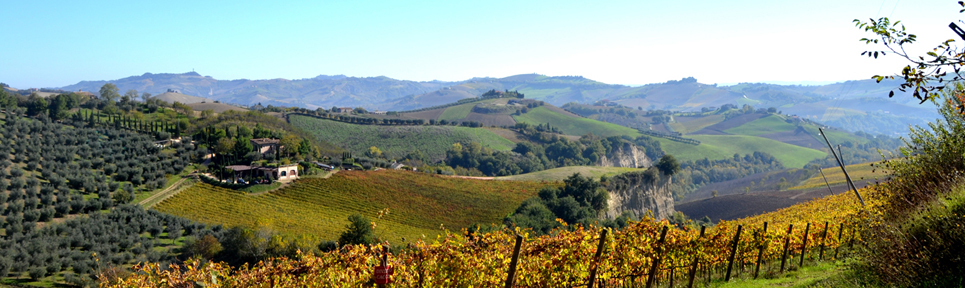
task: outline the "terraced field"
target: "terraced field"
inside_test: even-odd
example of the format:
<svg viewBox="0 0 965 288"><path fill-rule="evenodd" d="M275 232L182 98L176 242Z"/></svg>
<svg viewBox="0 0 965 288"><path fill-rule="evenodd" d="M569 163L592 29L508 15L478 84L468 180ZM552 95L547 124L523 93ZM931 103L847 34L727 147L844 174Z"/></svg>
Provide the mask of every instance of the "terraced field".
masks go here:
<svg viewBox="0 0 965 288"><path fill-rule="evenodd" d="M595 135L607 137L612 136L627 135L635 138L641 134L634 129L618 125L585 118L569 116L561 114L544 107L537 107L522 115L514 115L513 117L517 122L535 125L549 123L554 127L560 128L564 134L581 136L591 132Z"/></svg>
<svg viewBox="0 0 965 288"><path fill-rule="evenodd" d="M462 142L479 142L484 146L497 150L506 151L515 147L515 143L500 136L487 129L451 126L383 126L351 124L299 115L291 115L290 120L293 125L309 132L319 139L342 147L360 155L373 146L377 147L389 158L401 158L414 151L419 151L433 161L438 161L445 157L445 151L450 148L453 143Z"/></svg>
<svg viewBox="0 0 965 288"><path fill-rule="evenodd" d="M343 171L327 179L318 178L302 179L290 186L264 195L250 196L238 191L220 188L205 184L198 184L155 206L160 211L212 224L255 226L261 224L280 232L292 235L310 234L325 239L335 239L346 228L348 215L358 213L368 217L377 224L376 235L400 244L403 237L410 241L423 236L433 237L441 232L440 225L450 229L459 229L477 223L500 223L503 217L514 210L524 200L533 196L547 184L525 181L495 181L452 178L405 171L383 170L375 172ZM378 211L387 208L391 212L382 219L375 219Z"/></svg>
<svg viewBox="0 0 965 288"><path fill-rule="evenodd" d="M787 168L800 168L812 160L825 157L825 153L818 150L797 146L761 137L741 135L688 135L687 137L701 141L701 144L696 146L672 141L662 138L656 138L661 144L663 150L681 160L698 160L707 158L712 160L730 158L736 153L740 155L751 154L755 151L759 151L769 153L782 162Z"/></svg>

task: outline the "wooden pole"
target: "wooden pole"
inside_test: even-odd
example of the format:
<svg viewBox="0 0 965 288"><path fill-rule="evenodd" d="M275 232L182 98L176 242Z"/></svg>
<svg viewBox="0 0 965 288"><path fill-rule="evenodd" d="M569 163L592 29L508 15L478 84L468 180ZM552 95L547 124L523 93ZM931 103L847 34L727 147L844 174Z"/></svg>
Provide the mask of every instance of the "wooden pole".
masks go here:
<svg viewBox="0 0 965 288"><path fill-rule="evenodd" d="M809 233L809 229L811 225L810 224L812 223L807 223L803 238L803 244L800 262L799 264L799 268L803 267L804 260L806 256L806 252Z"/></svg>
<svg viewBox="0 0 965 288"><path fill-rule="evenodd" d="M515 244L513 255L511 260L507 278L504 287L506 288L510 288L514 286L515 278L516 267L518 262L518 258L523 238L521 235L517 234Z"/></svg>
<svg viewBox="0 0 965 288"><path fill-rule="evenodd" d="M788 254L790 239L791 234L793 229L793 224L789 224L788 230L787 232L786 239L783 251L780 269L780 272L783 273L785 266L786 261Z"/></svg>
<svg viewBox="0 0 965 288"><path fill-rule="evenodd" d="M754 280L758 277L763 256L763 253L767 246L767 239L766 241L767 234L768 222L764 222L763 225L763 231L762 236L764 243L760 244L759 251L756 263L754 275Z"/></svg>
<svg viewBox="0 0 965 288"><path fill-rule="evenodd" d="M842 242L841 242L845 225L842 221L839 230L838 244L835 248L834 260L838 258L839 249L842 245Z"/></svg>
<svg viewBox="0 0 965 288"><path fill-rule="evenodd" d="M738 225L733 242L733 246L730 257L729 256L727 271L725 275L725 282L729 281L732 270L734 260L737 252L741 234L742 229L742 225Z"/></svg>
<svg viewBox="0 0 965 288"><path fill-rule="evenodd" d="M693 287L693 285L697 270L698 266L699 258L695 253L692 266L690 271L688 287ZM707 227L702 225L698 239L698 240L702 239L705 233L706 228Z"/></svg>
<svg viewBox="0 0 965 288"><path fill-rule="evenodd" d="M594 259L594 264L591 268L588 284L588 288L593 288L595 283L596 278L596 274L598 267L600 264L600 259L605 248L605 244L606 238L608 231L607 229L602 229L598 245Z"/></svg>
<svg viewBox="0 0 965 288"><path fill-rule="evenodd" d="M663 255L663 248L662 244L664 243L667 232L669 227L665 225L662 230L658 241L656 246L657 250L657 256L652 264L651 269L650 269L646 286L647 288L651 288L655 282L657 271Z"/></svg>
<svg viewBox="0 0 965 288"><path fill-rule="evenodd" d="M823 259L823 254L826 242L826 240L829 228L829 222L826 221L825 225L825 229L823 233L822 232L822 237L819 252L819 259L817 260L822 261Z"/></svg>
<svg viewBox="0 0 965 288"><path fill-rule="evenodd" d="M866 206L860 194L855 187L841 159L840 159L823 131L823 128L819 128L820 133L826 142L831 152L835 158L842 170L850 187L852 188L855 194L858 198L862 206Z"/></svg>

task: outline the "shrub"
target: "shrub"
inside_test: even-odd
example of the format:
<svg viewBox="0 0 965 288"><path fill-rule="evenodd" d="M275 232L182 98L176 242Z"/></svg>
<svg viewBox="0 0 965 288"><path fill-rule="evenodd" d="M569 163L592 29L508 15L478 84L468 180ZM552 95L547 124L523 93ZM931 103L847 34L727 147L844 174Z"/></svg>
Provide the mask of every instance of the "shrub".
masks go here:
<svg viewBox="0 0 965 288"><path fill-rule="evenodd" d="M343 245L371 244L374 240L374 235L371 227L371 223L369 219L359 214L354 214L348 217L349 224L346 226L346 230L340 236L338 242Z"/></svg>
<svg viewBox="0 0 965 288"><path fill-rule="evenodd" d="M862 261L856 269L871 272L883 286L959 286L965 278L965 260L961 256L965 251L965 233L960 228L965 222L961 215L965 214L965 181L962 174L965 170L965 115L955 109L965 98L965 86L959 83L943 92L947 101L938 109L943 118L928 124L928 128L918 127L912 128L904 147L900 151L902 157L884 161L876 166L892 170L892 180L878 186L877 190L884 194L885 202L880 209L883 215L875 217L862 234L871 236L874 240L865 242Z"/></svg>

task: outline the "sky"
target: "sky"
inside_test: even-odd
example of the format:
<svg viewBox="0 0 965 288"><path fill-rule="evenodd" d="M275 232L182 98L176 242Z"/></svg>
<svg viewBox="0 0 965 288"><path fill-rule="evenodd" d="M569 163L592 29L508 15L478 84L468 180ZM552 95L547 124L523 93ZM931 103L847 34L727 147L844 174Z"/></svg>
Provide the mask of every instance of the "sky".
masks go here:
<svg viewBox="0 0 965 288"><path fill-rule="evenodd" d="M897 73L907 62L891 55L876 60L860 56L861 51L883 49L863 44L857 40L870 35L856 28L851 20L884 17L901 20L911 33L919 34L919 44L909 47L912 53L920 56L945 39L958 38L947 25L964 18L956 1L921 0L703 1L326 1L157 1L4 1L0 33L6 41L0 48L0 81L16 88L60 87L86 80L110 80L148 73L180 73L193 71L222 80L243 79L296 79L339 74L360 77L386 76L397 79L458 81L478 77L501 77L530 73L554 76L576 75L611 84L639 85L693 77L703 84L745 82L800 83L869 79L872 75Z"/></svg>

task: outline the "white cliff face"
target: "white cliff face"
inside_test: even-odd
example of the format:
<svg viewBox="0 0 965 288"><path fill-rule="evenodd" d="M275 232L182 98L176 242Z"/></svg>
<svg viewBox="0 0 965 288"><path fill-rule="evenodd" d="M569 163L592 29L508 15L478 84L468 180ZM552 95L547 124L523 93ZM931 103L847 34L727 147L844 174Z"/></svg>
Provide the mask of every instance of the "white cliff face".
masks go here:
<svg viewBox="0 0 965 288"><path fill-rule="evenodd" d="M630 143L625 143L615 150L600 158L598 166L607 167L618 167L641 168L652 167L652 161L645 155L645 151Z"/></svg>
<svg viewBox="0 0 965 288"><path fill-rule="evenodd" d="M674 212L674 201L670 190L671 176L661 174L655 167L643 172L633 172L619 175L610 179L607 189L609 193L608 208L604 216L608 219L613 219L620 216L625 210L638 219L650 212L655 219L666 219L671 217Z"/></svg>

